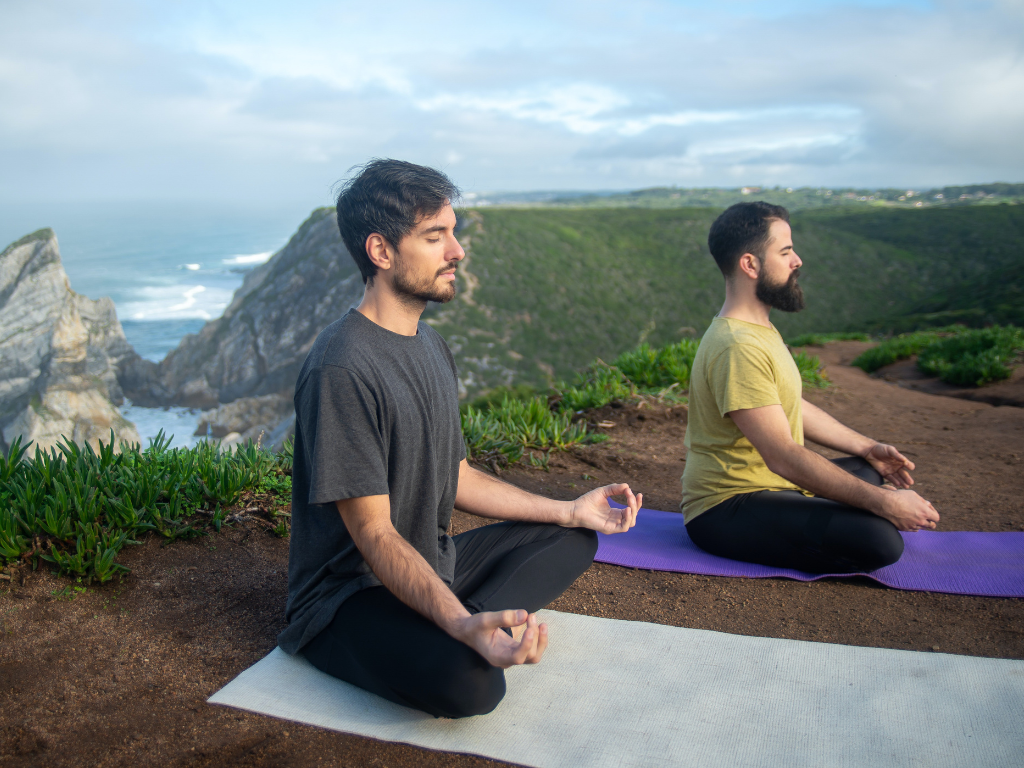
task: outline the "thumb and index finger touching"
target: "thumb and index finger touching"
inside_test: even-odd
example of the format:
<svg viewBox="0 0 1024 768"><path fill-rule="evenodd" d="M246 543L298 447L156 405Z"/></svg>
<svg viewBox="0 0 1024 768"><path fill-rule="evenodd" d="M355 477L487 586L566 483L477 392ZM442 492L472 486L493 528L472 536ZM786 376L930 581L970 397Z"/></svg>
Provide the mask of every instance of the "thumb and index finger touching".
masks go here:
<svg viewBox="0 0 1024 768"><path fill-rule="evenodd" d="M606 500L615 496L622 496L626 498L626 506L635 514L639 509L642 504L643 494L641 493L634 494L628 483L617 483L604 486L599 489Z"/></svg>

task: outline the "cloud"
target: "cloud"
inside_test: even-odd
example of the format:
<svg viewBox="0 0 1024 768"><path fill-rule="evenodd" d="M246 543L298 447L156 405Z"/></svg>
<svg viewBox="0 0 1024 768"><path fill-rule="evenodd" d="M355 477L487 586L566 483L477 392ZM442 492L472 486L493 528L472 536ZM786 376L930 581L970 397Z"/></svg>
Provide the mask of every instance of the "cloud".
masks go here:
<svg viewBox="0 0 1024 768"><path fill-rule="evenodd" d="M561 126L574 133L586 135L608 129L609 121L601 116L629 105L628 98L612 89L588 83L576 83L563 86L539 86L510 93L476 94L441 94L417 101L416 106L426 111L454 110L498 113L516 120L527 120Z"/></svg>
<svg viewBox="0 0 1024 768"><path fill-rule="evenodd" d="M326 203L329 186L351 166L371 156L397 156L450 169L465 189L620 188L660 184L918 185L1024 177L1024 6L1019 2L747 2L743 6L661 0L626 5L603 0L503 5L309 2L290 5L230 2L139 5L125 0L65 1L7 5L0 38L0 200L60 195L258 197Z"/></svg>

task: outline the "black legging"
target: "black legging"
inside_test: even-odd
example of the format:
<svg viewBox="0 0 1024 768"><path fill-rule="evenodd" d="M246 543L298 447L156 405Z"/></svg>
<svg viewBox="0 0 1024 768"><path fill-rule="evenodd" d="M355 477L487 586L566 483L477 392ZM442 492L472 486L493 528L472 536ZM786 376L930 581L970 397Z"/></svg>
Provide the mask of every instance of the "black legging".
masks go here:
<svg viewBox="0 0 1024 768"><path fill-rule="evenodd" d="M797 491L761 491L732 497L694 518L686 527L691 540L707 552L727 558L777 567L791 568L813 573L846 573L869 572L896 562L903 553L903 539L892 523L870 512L826 499L806 496ZM883 479L866 461L856 456L833 460L837 466L878 487Z"/></svg>
<svg viewBox="0 0 1024 768"><path fill-rule="evenodd" d="M342 604L330 625L303 648L303 654L318 669L399 704L444 717L457 718L492 712L505 694L504 671L489 664L479 653L451 636L399 600L383 586L357 592ZM455 536L456 568L452 590L471 613L523 608L532 613L553 601L589 567L597 550L597 536L593 531L552 525L504 522L479 528Z"/></svg>

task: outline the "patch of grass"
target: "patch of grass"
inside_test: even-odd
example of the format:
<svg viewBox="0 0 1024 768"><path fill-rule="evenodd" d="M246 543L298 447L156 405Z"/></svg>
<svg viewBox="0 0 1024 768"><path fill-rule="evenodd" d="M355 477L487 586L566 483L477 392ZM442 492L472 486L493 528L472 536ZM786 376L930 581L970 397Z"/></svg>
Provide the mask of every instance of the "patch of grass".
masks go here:
<svg viewBox="0 0 1024 768"><path fill-rule="evenodd" d="M809 355L801 351L797 351L793 356L801 375L801 378L805 386L819 389L828 387L831 383L824 372L822 364L817 356Z"/></svg>
<svg viewBox="0 0 1024 768"><path fill-rule="evenodd" d="M926 348L940 339L958 335L967 331L963 326L949 326L939 329L901 334L885 341L859 355L851 364L870 374L885 366L920 353Z"/></svg>
<svg viewBox="0 0 1024 768"><path fill-rule="evenodd" d="M36 447L32 457L17 438L6 457L0 456L0 558L7 562L28 561L36 568L40 559L51 562L59 572L102 583L128 570L115 561L122 548L144 534L152 533L171 540L202 535L207 521L197 526L196 513L215 506L214 522L223 517L223 508L236 504L243 494L260 489L281 494L290 484L282 465L285 461L249 443L233 452L222 452L218 445L204 442L190 449L171 449L162 432L145 448L122 441L115 452L113 432L109 443L100 443L98 450L65 439L47 452Z"/></svg>
<svg viewBox="0 0 1024 768"><path fill-rule="evenodd" d="M577 374L575 381L571 385L561 384L555 387L555 398L560 409L571 412L578 412L602 407L613 401L628 401L636 398L639 392L636 386L616 367L597 360L585 370Z"/></svg>
<svg viewBox="0 0 1024 768"><path fill-rule="evenodd" d="M870 337L867 333L857 332L835 332L833 333L808 333L797 336L787 341L787 344L792 347L817 346L822 346L831 341L870 341Z"/></svg>
<svg viewBox="0 0 1024 768"><path fill-rule="evenodd" d="M699 344L699 339L686 339L654 350L646 342L635 349L622 354L612 363L619 369L638 387L645 390L661 389L674 385L684 390L689 388L690 372Z"/></svg>
<svg viewBox="0 0 1024 768"><path fill-rule="evenodd" d="M953 337L934 342L920 352L917 365L921 370L951 384L961 386L977 386L1010 378L1018 352L1024 350L1024 330L1014 327L995 327L969 331Z"/></svg>
<svg viewBox="0 0 1024 768"><path fill-rule="evenodd" d="M683 394L689 387L691 368L700 340L686 339L656 349L645 343L618 356L610 365L599 359L578 375L572 385L561 384L556 389L556 400L560 408L573 411L580 411L603 407L613 401L629 401L644 397L677 402L687 402Z"/></svg>
<svg viewBox="0 0 1024 768"><path fill-rule="evenodd" d="M535 387L528 384L518 384L510 386L499 386L485 392L468 403L464 403L460 408L464 411L470 407L485 411L492 407L500 404L506 399L528 401L541 394Z"/></svg>
<svg viewBox="0 0 1024 768"><path fill-rule="evenodd" d="M493 404L485 410L470 406L461 413L462 429L469 456L475 460L487 463L505 464L524 460L533 466L546 467L548 451L563 450L576 445L599 442L607 438L603 435L588 433L586 423L573 421L571 412L551 410L545 397L535 397L529 400L519 400L507 397L498 404Z"/></svg>

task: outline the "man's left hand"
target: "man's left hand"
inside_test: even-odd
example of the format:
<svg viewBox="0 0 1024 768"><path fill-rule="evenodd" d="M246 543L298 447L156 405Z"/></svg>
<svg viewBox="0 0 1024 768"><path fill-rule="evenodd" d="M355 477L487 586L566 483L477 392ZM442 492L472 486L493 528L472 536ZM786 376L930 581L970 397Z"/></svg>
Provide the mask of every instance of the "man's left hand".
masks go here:
<svg viewBox="0 0 1024 768"><path fill-rule="evenodd" d="M876 442L864 457L882 476L885 481L900 489L907 489L914 484L910 471L915 469L915 465L893 446Z"/></svg>
<svg viewBox="0 0 1024 768"><path fill-rule="evenodd" d="M587 528L601 533L610 534L624 532L635 526L637 513L642 504L643 494L634 495L628 484L621 483L605 486L595 489L581 496L571 503L568 526ZM621 509L611 507L608 503L608 499L613 496L625 496L627 507Z"/></svg>

